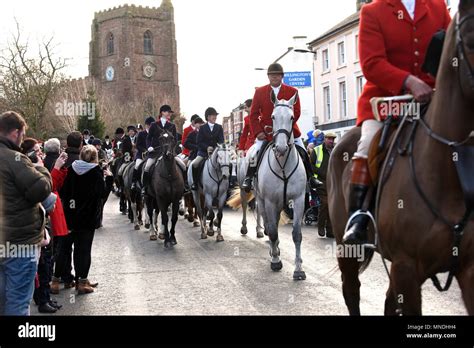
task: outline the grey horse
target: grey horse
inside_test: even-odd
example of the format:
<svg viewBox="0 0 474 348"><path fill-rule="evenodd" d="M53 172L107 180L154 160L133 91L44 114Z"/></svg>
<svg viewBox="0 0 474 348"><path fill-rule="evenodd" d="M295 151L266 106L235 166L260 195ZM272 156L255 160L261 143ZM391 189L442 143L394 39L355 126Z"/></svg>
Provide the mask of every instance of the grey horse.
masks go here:
<svg viewBox="0 0 474 348"><path fill-rule="evenodd" d="M277 100L273 94L272 98L274 109L272 116L273 122L273 144L267 147L264 153L258 170L255 187L258 206L263 216L265 231L269 236L270 242L271 269L276 272L282 269L280 254L278 232L278 224L281 212L285 206L290 205L294 210L292 235L296 250L295 265L293 280L306 280L306 275L302 268L301 247L302 238L301 225L305 205L306 175L304 165L295 146L292 130L294 119L293 105L296 103L297 93L289 101L283 100Z"/></svg>
<svg viewBox="0 0 474 348"><path fill-rule="evenodd" d="M205 239L209 236L214 236L214 225L217 227L217 231L216 242L224 241L221 231L221 225L223 213L223 209L227 198L227 193L229 188L230 170L230 164L231 148L218 144L210 156L206 161L203 168L203 172L200 180L202 185L199 185L197 191L193 191L193 196L200 222L201 230L201 239ZM188 169L188 182L193 185L192 168L192 164ZM218 213L217 214L217 220L214 222L215 215L213 205L213 200L217 200ZM204 206L201 206L201 195L204 195ZM206 218L208 212L210 222L208 228Z"/></svg>
<svg viewBox="0 0 474 348"><path fill-rule="evenodd" d="M252 152L256 151L255 146L252 146L248 151L246 156L242 158L238 158L237 163L237 181L239 185L240 189L240 199L242 207L242 223L241 232L244 236L248 233L247 224L247 217L248 195L242 188L242 185L246 175L249 164L250 158L256 158L256 156L252 156ZM256 201L256 223L257 221L256 232L257 238L264 238L264 233L263 220L258 203ZM256 193L254 189L252 192L255 197Z"/></svg>

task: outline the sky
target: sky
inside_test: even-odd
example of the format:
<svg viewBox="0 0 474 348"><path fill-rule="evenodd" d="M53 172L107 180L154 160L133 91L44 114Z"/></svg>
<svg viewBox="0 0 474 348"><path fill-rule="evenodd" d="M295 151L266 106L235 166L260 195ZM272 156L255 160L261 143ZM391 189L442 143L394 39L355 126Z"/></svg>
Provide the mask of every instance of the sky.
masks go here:
<svg viewBox="0 0 474 348"><path fill-rule="evenodd" d="M307 36L309 42L356 11L356 0L205 0L171 0L174 6L178 57L181 112L188 118L195 113L202 115L208 106L214 106L222 116L229 115L232 110L245 100L253 96L254 87L267 83L266 73L254 68L265 68L294 44L292 36ZM54 35L55 49L58 55L69 59L66 74L75 78L88 76L89 44L91 37L91 24L95 12L126 3L154 7L160 6L162 0L126 0L122 1L112 0L45 0L41 1L15 0L2 3L0 14L0 48L4 48L15 29L15 17L20 24L23 36L28 39L31 45Z"/></svg>

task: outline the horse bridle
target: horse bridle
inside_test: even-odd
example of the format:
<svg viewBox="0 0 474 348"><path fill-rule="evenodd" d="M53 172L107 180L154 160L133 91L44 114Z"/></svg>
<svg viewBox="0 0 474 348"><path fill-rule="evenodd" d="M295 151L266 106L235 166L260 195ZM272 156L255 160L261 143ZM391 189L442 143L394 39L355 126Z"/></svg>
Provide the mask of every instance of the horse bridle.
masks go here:
<svg viewBox="0 0 474 348"><path fill-rule="evenodd" d="M292 115L292 126L290 131L289 131L285 129L279 129L272 134L273 136L274 141L279 134L284 134L286 135L288 139L287 144L290 148L293 144L291 144L291 136L293 133L293 128L294 118ZM276 104L275 103L274 108L280 107L284 107L289 108L292 110L294 109L289 105L285 104Z"/></svg>
<svg viewBox="0 0 474 348"><path fill-rule="evenodd" d="M207 169L209 177L217 184L217 190L216 197L213 197L216 199L218 195L220 190L220 186L224 179L225 178L221 175L221 178L219 179L219 173L217 169L212 160L212 157L209 157L209 161L212 167L217 174L218 175L218 179L215 179L212 175L209 169L209 165ZM219 168L221 174L222 174L222 168L228 167L230 172L230 164L218 164L218 168ZM221 151L226 151L226 149L224 148L218 148L214 151L218 152ZM233 173L229 173L230 176Z"/></svg>
<svg viewBox="0 0 474 348"><path fill-rule="evenodd" d="M467 15L460 19L459 11L456 16L456 23L455 27L456 35L456 44L458 56L461 63L464 62L467 68L467 73L470 85L472 90L474 90L474 70L466 54L465 47L461 31L461 27L469 20L474 19L474 14Z"/></svg>

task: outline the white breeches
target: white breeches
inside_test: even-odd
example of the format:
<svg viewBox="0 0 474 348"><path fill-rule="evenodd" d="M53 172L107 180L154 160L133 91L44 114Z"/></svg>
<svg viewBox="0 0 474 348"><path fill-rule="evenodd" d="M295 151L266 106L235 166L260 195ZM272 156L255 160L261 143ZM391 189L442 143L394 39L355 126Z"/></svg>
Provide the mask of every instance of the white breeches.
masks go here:
<svg viewBox="0 0 474 348"><path fill-rule="evenodd" d="M353 155L356 157L368 158L369 150L372 140L377 132L383 127L383 123L375 120L367 120L362 123L361 132L361 137L358 144L357 152Z"/></svg>

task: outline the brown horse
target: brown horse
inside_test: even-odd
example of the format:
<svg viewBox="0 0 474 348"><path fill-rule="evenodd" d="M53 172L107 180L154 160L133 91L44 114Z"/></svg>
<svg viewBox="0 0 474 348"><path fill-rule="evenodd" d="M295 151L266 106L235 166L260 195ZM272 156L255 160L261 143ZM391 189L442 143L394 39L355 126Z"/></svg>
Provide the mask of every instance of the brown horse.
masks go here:
<svg viewBox="0 0 474 348"><path fill-rule="evenodd" d="M198 218L197 209L194 203L194 198L193 200L192 192L186 192L184 195L184 201L185 209L187 210L184 215L185 219L187 219L188 222L193 223L193 227L199 227L200 225ZM201 203L204 204L204 197L205 196L201 195Z"/></svg>
<svg viewBox="0 0 474 348"><path fill-rule="evenodd" d="M474 222L468 208L472 203L466 202L456 168L456 151L447 140L459 143L468 142L470 134L474 129L474 6L474 0L461 0L458 17L452 22L447 32L436 85L437 89L423 119L419 121L406 157L397 153L399 145L395 145L387 157L395 159L389 176L379 180L378 205L375 210L377 223L377 251L385 258L391 261L389 285L385 302L385 314L421 315L421 287L424 282L438 273L450 271L454 255L458 255L457 266L453 271L461 289L464 302L468 313L474 316ZM328 191L330 214L338 247L342 247L342 238L347 220L347 213L351 158L357 147L357 142L360 136L360 128L353 128L340 142L333 151L329 164ZM359 273L370 263L371 253L363 261L347 254L337 256L342 276L342 288L345 302L351 315L360 315L360 289ZM458 248L453 247L455 238L454 226L462 220L464 225L464 233ZM400 139L406 139L410 134L411 126L401 128ZM466 163L473 163L472 154ZM373 230L368 234L374 240ZM386 158L384 166L390 162ZM471 184L473 176L471 171L470 176Z"/></svg>

